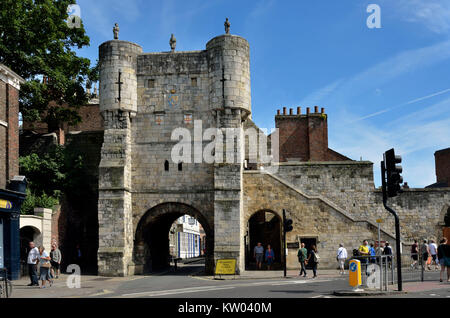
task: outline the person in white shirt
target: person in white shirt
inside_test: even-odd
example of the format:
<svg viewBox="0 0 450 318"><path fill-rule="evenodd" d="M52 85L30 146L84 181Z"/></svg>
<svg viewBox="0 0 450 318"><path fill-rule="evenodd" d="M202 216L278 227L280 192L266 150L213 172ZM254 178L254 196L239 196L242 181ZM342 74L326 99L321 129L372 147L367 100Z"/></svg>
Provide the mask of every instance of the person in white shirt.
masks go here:
<svg viewBox="0 0 450 318"><path fill-rule="evenodd" d="M438 270L437 253L437 246L434 240L431 240L431 242L429 245L429 249L432 259L432 261L429 267L430 271L431 270L431 266L434 262L435 270Z"/></svg>
<svg viewBox="0 0 450 318"><path fill-rule="evenodd" d="M36 247L34 242L30 242L29 245L30 250L29 251L27 259L28 269L29 274L31 282L28 286L39 286L37 274L37 264L40 257L40 254L38 248Z"/></svg>
<svg viewBox="0 0 450 318"><path fill-rule="evenodd" d="M346 260L348 256L347 251L342 243L341 243L337 251L337 260L339 264L340 272L340 274L345 274L344 265L345 267L345 260Z"/></svg>

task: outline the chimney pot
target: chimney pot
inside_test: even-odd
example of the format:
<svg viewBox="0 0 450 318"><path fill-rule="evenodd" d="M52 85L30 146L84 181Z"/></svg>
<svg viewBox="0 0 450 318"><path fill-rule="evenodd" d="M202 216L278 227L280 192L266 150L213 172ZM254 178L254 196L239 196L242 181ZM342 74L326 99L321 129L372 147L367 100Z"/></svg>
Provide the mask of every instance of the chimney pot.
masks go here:
<svg viewBox="0 0 450 318"><path fill-rule="evenodd" d="M286 115L286 107L283 107L283 115Z"/></svg>
<svg viewBox="0 0 450 318"><path fill-rule="evenodd" d="M318 113L318 106L314 106L314 112L317 113Z"/></svg>
<svg viewBox="0 0 450 318"><path fill-rule="evenodd" d="M280 115L280 110L278 108L277 113L277 115Z"/></svg>
<svg viewBox="0 0 450 318"><path fill-rule="evenodd" d="M297 115L300 115L301 113L301 107L297 107Z"/></svg>
<svg viewBox="0 0 450 318"><path fill-rule="evenodd" d="M325 113L325 109L323 108L321 108L321 113L324 114Z"/></svg>
<svg viewBox="0 0 450 318"><path fill-rule="evenodd" d="M307 114L310 114L310 107L307 107Z"/></svg>
<svg viewBox="0 0 450 318"><path fill-rule="evenodd" d="M293 115L293 110L291 107L289 110L289 115Z"/></svg>

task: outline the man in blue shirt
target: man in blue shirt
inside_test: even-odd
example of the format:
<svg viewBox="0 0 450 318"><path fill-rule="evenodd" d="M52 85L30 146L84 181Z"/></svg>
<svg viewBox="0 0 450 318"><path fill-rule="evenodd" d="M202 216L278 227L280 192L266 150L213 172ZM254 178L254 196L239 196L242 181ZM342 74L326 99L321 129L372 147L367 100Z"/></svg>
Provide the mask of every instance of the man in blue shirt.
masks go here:
<svg viewBox="0 0 450 318"><path fill-rule="evenodd" d="M254 247L254 257L256 260L256 264L258 269L261 269L262 264L264 255L264 248L260 242L259 243L258 241L257 246Z"/></svg>
<svg viewBox="0 0 450 318"><path fill-rule="evenodd" d="M376 253L373 242L372 244L370 244L369 252L370 256L376 256ZM371 257L370 259L370 263L376 263L376 259L375 257Z"/></svg>

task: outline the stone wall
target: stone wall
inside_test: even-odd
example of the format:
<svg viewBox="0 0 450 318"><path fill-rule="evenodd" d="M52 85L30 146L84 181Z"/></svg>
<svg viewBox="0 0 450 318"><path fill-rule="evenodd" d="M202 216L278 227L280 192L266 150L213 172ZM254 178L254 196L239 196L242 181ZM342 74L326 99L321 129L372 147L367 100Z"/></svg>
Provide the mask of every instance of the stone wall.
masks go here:
<svg viewBox="0 0 450 318"><path fill-rule="evenodd" d="M293 231L287 233L287 242L300 242L301 237L316 238L318 243L318 250L321 257L320 268L333 268L337 265L335 259L337 249L342 242L349 252L358 247L364 239L377 240L377 226L373 223L358 220L331 202L319 196L307 195L288 182L273 175L259 171L245 171L244 176L244 204L245 222L247 222L253 214L259 211L271 211L282 217L282 210L286 209L288 218L293 220ZM292 269L298 268L297 249L289 249L287 260L287 267ZM393 236L382 231L382 240L392 240Z"/></svg>
<svg viewBox="0 0 450 318"><path fill-rule="evenodd" d="M345 162L296 163L281 163L277 172L277 176L291 183L298 189L310 195L318 195L331 201L342 209L346 211L357 220L365 220L372 222L379 218L384 220L382 227L387 233L394 234L394 217L383 208L381 190L374 189L373 174L373 163L364 161L347 161ZM450 188L428 188L426 189L406 189L395 198L389 199L388 203L396 210L399 215L401 224L402 240L403 244L412 244L414 239L432 238L438 239L442 233L443 212L450 204Z"/></svg>

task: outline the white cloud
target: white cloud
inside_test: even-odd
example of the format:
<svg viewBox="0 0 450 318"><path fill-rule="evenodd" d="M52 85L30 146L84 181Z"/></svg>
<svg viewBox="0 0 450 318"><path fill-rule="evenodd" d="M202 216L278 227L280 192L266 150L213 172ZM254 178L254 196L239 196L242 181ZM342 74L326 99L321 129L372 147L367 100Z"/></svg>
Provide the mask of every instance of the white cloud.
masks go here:
<svg viewBox="0 0 450 318"><path fill-rule="evenodd" d="M359 118L354 121L358 121L374 117L381 114L385 113L400 107L416 103L434 97L444 94L448 93L450 92L450 88L441 91L418 98L409 101L398 105L389 107L381 110Z"/></svg>
<svg viewBox="0 0 450 318"><path fill-rule="evenodd" d="M316 105L335 91L343 81L343 79L338 79L328 85L317 90L303 98L299 104L300 105L311 106Z"/></svg>
<svg viewBox="0 0 450 318"><path fill-rule="evenodd" d="M348 98L352 94L357 93L361 93L368 90L373 90L398 77L421 68L428 67L450 58L450 39L433 45L421 48L404 51L376 64L357 74L344 83L339 90L339 96Z"/></svg>
<svg viewBox="0 0 450 318"><path fill-rule="evenodd" d="M450 2L446 0L399 0L386 2L387 7L392 3L394 6L396 15L405 21L413 23L420 23L434 33L443 34L450 32Z"/></svg>
<svg viewBox="0 0 450 318"><path fill-rule="evenodd" d="M335 124L329 123L330 147L358 161L361 156L365 159L374 162L375 179L376 184L380 184L379 177L379 163L382 159L383 152L393 147L396 149L396 153L402 155L404 171L403 176L411 187L423 187L435 182L433 151L448 147L450 143L450 98L425 107L421 110L404 116L382 127L366 121L355 121L357 114L343 112L336 118L332 118ZM349 119L354 121L351 125L347 125Z"/></svg>

